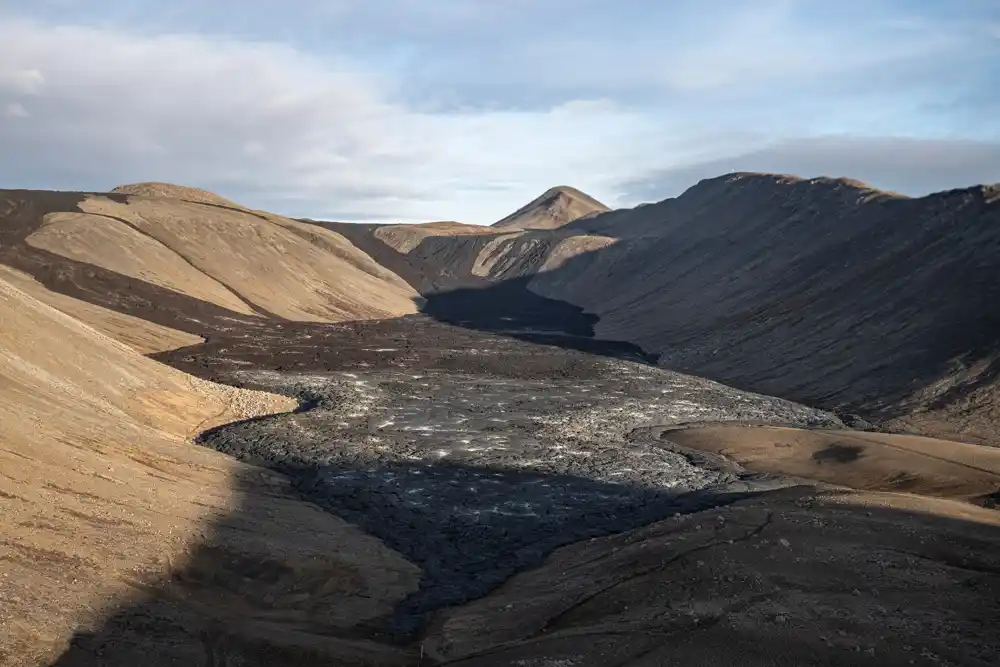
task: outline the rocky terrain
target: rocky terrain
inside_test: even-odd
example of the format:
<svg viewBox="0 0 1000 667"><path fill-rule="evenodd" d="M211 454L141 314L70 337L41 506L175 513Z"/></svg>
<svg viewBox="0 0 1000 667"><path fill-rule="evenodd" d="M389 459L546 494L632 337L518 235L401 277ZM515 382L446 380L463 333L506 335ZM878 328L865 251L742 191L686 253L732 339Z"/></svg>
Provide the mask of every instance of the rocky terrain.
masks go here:
<svg viewBox="0 0 1000 667"><path fill-rule="evenodd" d="M659 364L755 391L781 396L906 431L991 444L999 444L997 388L1000 285L1000 186L981 186L914 198L878 191L849 179L807 179L771 174L733 174L701 182L676 199L584 217L551 231L527 230L489 236L438 235L402 250L368 242L371 231L331 225L426 294L489 301L513 284L543 296L571 303L598 317L597 337L631 342L661 359Z"/></svg>
<svg viewBox="0 0 1000 667"><path fill-rule="evenodd" d="M571 188L555 188L492 229L449 223L378 226L300 221L248 209L212 193L157 182L123 186L108 194L3 191L0 208L0 665L342 665L631 666L739 663L750 665L993 665L1000 651L991 622L1000 615L1000 469L995 414L997 202L995 189L977 188L912 200L842 180L739 174L703 182L676 200L615 212Z"/></svg>
<svg viewBox="0 0 1000 667"><path fill-rule="evenodd" d="M0 661L1 665L98 664L155 664L149 656L162 652L163 664L202 661L204 652L198 633L204 628L206 606L214 617L246 617L248 610L269 608L276 617L299 614L303 605L293 597L306 585L313 593L330 580L326 597L338 600L317 615L333 628L383 614L418 585L419 571L400 556L339 518L302 503L274 475L190 443L189 437L217 424L293 409L294 400L205 382L154 361L0 278L0 613ZM105 621L121 607L144 609L111 635L104 627Z"/></svg>
<svg viewBox="0 0 1000 667"><path fill-rule="evenodd" d="M467 331L418 317L388 322L278 331L249 338L217 336L211 344L180 350L162 357L173 365L232 384L251 386L295 397L306 407L294 413L220 427L203 435L199 441L227 454L289 475L303 496L368 531L421 567L424 574L420 593L398 609L390 627L413 631L426 611L480 597L524 567L539 564L553 548L582 539L638 527L669 516L722 504L780 483L703 469L634 430L644 427L702 421L839 426L834 416L775 398L740 392L718 384L618 358ZM258 350L276 347L277 339L289 348L337 350L298 366L289 354L263 358Z"/></svg>

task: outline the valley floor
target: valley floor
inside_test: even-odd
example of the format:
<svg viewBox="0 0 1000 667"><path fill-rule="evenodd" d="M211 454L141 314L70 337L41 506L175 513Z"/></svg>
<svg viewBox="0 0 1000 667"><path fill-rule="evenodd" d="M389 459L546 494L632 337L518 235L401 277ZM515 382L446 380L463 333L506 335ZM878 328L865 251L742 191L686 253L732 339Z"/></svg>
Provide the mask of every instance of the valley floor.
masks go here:
<svg viewBox="0 0 1000 667"><path fill-rule="evenodd" d="M485 333L414 316L391 320L320 325L281 324L212 336L207 343L161 355L171 364L204 377L297 397L300 411L219 427L201 436L202 444L286 475L297 494L365 530L422 568L420 587L398 601L390 614L356 625L352 635L398 648L375 663L599 667L683 664L990 664L1000 648L986 627L1000 612L1000 529L995 511L951 500L852 491L803 479L810 471L760 467L696 442L688 425L727 423L733 432L753 424L854 438L833 415L773 397L752 394L643 363L637 351L589 339L531 342L525 330Z"/></svg>
<svg viewBox="0 0 1000 667"><path fill-rule="evenodd" d="M23 513L5 529L0 554L0 593L15 582L0 623L17 641L0 645L0 664L21 667L148 666L419 667L434 665L501 667L647 667L666 665L994 665L1000 650L993 626L1000 615L1000 515L988 506L997 493L995 450L953 444L932 466L927 460L942 444L847 430L831 413L659 368L634 346L591 338L593 319L574 306L540 298L521 302L515 293L485 321L467 321L478 306L470 292L423 315L334 324L219 317L200 343L152 356L203 379L287 396L267 398L276 406L298 403L293 412L245 410L244 402L268 396L208 385L232 394L226 409L185 426L184 433L222 423L226 414L264 415L204 430L194 444L182 439L147 442L152 416L140 411L135 426L110 447L106 416L70 401L89 426L86 441L63 437L58 447L29 442L8 452L11 457L59 456L68 483L5 466L0 498ZM80 356L79 387L119 387L117 370L93 384L95 358L195 382L89 330L81 331L96 351ZM155 419L192 418L192 408L158 392ZM68 371L39 347L37 362L54 373Z"/></svg>
<svg viewBox="0 0 1000 667"><path fill-rule="evenodd" d="M293 396L306 406L298 412L220 427L202 436L201 443L238 458L288 474L303 497L362 527L421 567L425 575L420 592L400 606L389 627L411 632L427 611L481 597L517 571L539 564L554 548L586 538L629 530L670 516L723 504L778 485L777 480L705 470L635 430L639 427L701 421L837 426L834 416L779 399L749 393L633 361L462 329L417 316L388 321L306 328L274 334L290 352L265 360L269 368L259 368L258 349L278 349L277 341L260 332L248 338L216 338L210 345L170 355L182 366L222 381ZM301 347L334 351L300 371L292 360ZM611 343L604 351L612 355L624 352Z"/></svg>

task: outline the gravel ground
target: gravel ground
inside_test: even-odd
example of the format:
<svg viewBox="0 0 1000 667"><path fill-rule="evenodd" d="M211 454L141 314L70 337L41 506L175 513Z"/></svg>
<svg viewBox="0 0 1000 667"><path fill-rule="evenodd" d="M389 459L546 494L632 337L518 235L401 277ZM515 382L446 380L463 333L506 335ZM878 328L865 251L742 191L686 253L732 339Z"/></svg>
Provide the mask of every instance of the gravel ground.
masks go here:
<svg viewBox="0 0 1000 667"><path fill-rule="evenodd" d="M336 351L335 360L310 363L322 371L297 371L287 357L270 358L268 370L256 356L271 344L256 337L215 341L215 350L185 357L230 383L295 396L303 403L299 411L215 428L201 437L203 445L287 473L303 496L372 533L422 567L425 574L420 591L401 605L384 627L400 634L415 630L428 611L482 597L517 571L540 563L555 547L588 538L627 530L670 516L725 503L784 482L694 465L689 457L666 449L650 434L657 427L693 422L743 421L813 426L838 424L834 416L780 399L748 393L639 362L504 337L459 329L420 318L405 318L381 323L324 326L323 333L280 334L292 357L306 347ZM405 340L411 353L403 354L398 341Z"/></svg>

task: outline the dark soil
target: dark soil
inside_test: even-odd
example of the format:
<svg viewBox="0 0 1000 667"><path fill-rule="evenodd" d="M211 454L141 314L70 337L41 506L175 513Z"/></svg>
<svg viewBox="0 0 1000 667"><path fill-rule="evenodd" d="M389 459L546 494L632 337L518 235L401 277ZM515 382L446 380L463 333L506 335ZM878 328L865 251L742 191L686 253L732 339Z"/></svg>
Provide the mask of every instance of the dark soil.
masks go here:
<svg viewBox="0 0 1000 667"><path fill-rule="evenodd" d="M298 412L224 426L202 435L202 444L287 474L301 495L374 534L424 569L423 586L379 629L406 634L416 629L428 611L482 597L517 571L539 564L555 547L595 536L628 530L679 513L685 513L736 500L777 482L699 467L640 432L642 426L708 420L807 424L835 423L833 416L778 399L753 395L635 361L643 356L631 346L558 333L518 330L492 334L414 316L392 320L321 325L279 323L247 333L238 329L213 335L206 344L161 355L168 363L206 378L297 396L304 405ZM556 339L551 345L517 338L531 335Z"/></svg>

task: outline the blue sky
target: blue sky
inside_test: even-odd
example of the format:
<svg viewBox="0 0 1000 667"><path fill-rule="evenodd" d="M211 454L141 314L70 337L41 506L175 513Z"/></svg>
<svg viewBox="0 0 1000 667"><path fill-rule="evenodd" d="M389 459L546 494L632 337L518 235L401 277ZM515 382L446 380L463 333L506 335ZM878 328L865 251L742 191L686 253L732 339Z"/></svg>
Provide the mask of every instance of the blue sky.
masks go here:
<svg viewBox="0 0 1000 667"><path fill-rule="evenodd" d="M449 219L490 224L554 184L571 184L616 207L677 195L698 180L737 169L855 177L881 187L914 195L1000 179L1000 3L995 0L849 0L661 1L617 0L178 0L168 3L145 0L0 0L0 186L100 190L128 181L163 180L209 188L250 206L301 216L347 220L407 221Z"/></svg>

